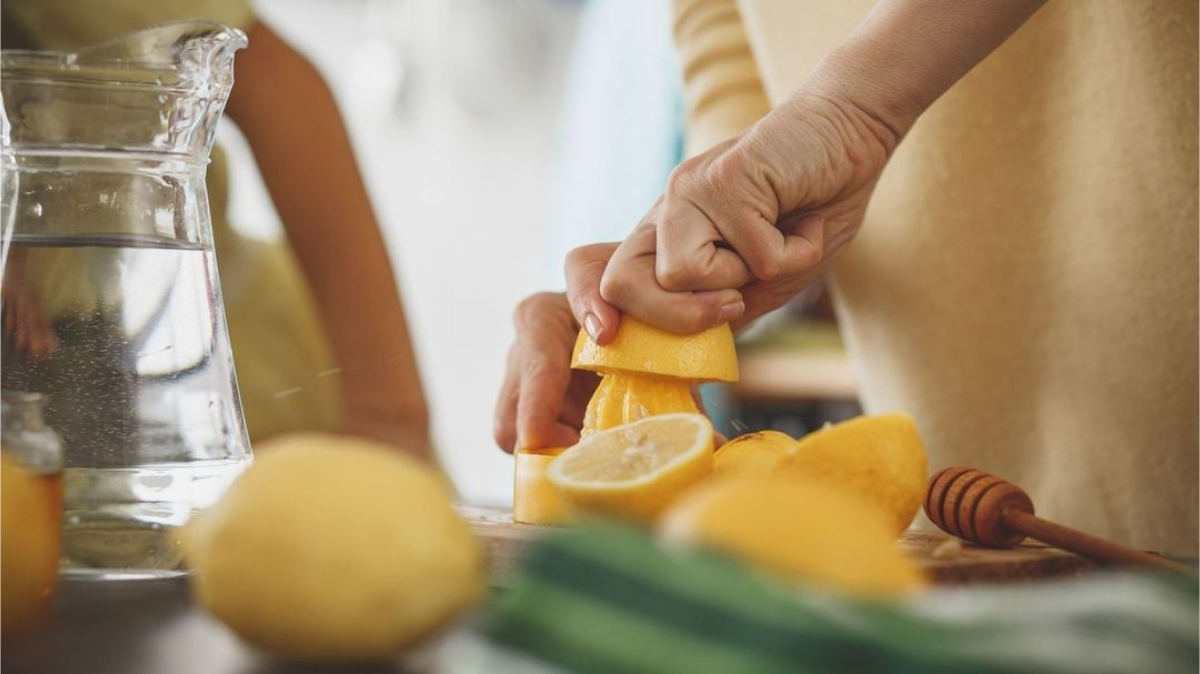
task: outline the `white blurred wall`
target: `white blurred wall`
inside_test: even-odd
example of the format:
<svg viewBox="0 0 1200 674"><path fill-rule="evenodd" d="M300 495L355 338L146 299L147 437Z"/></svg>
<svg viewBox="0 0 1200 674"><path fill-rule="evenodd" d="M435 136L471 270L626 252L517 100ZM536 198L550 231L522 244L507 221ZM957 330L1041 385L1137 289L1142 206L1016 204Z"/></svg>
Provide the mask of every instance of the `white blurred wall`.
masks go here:
<svg viewBox="0 0 1200 674"><path fill-rule="evenodd" d="M258 14L300 49L322 70L340 102L398 275L433 415L435 438L444 464L464 498L471 503L503 505L511 501L511 458L497 450L492 439L493 410L512 333L511 313L517 302L546 282L548 265L560 265L546 256L548 188L553 174L559 102L579 5L565 0L257 0ZM241 229L266 237L279 235L279 225L246 150L232 130L224 129L221 136L234 160L233 220Z"/></svg>

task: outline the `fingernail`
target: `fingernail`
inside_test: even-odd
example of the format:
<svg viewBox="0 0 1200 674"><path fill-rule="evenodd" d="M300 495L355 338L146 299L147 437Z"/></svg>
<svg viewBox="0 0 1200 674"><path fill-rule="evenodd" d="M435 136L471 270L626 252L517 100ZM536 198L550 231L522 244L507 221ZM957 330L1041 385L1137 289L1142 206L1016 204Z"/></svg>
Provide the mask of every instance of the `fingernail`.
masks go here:
<svg viewBox="0 0 1200 674"><path fill-rule="evenodd" d="M592 313L588 313L584 319L584 325L585 329L593 341L598 341L599 336L603 329L603 325L597 316Z"/></svg>
<svg viewBox="0 0 1200 674"><path fill-rule="evenodd" d="M728 322L741 316L745 310L745 304L741 301L725 304L719 311L718 318L718 322Z"/></svg>

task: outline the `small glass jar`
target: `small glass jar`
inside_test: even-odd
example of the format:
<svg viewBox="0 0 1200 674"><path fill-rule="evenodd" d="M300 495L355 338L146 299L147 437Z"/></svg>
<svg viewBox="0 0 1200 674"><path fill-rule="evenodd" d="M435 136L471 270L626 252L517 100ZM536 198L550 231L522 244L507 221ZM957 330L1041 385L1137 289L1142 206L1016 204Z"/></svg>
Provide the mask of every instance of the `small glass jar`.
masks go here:
<svg viewBox="0 0 1200 674"><path fill-rule="evenodd" d="M47 397L35 393L1 392L0 400L0 520L0 629L6 637L25 631L47 613L59 566L61 535L63 446L59 435L44 422L43 411Z"/></svg>
<svg viewBox="0 0 1200 674"><path fill-rule="evenodd" d="M0 392L0 437L5 455L25 469L37 475L60 474L63 466L63 447L59 435L44 422L43 412L48 398L40 393Z"/></svg>

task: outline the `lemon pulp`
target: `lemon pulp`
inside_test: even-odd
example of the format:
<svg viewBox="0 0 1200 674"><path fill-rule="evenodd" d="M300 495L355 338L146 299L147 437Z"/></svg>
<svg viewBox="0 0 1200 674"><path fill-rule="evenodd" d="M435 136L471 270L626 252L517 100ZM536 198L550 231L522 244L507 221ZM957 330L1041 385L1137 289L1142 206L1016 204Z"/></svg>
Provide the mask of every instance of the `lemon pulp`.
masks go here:
<svg viewBox="0 0 1200 674"><path fill-rule="evenodd" d="M622 371L606 373L588 405L581 431L581 437L585 437L596 431L609 429L653 416L670 413L696 413L698 409L692 396L688 382L677 378L642 374Z"/></svg>

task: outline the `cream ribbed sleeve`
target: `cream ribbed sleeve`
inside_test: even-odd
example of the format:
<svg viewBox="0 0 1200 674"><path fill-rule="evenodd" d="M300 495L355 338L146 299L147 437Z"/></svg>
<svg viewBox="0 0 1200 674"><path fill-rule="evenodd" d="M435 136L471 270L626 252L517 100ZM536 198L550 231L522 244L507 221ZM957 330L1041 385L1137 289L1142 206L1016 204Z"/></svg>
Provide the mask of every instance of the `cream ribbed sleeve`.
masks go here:
<svg viewBox="0 0 1200 674"><path fill-rule="evenodd" d="M964 463L995 472L1024 486L1047 518L1139 547L1196 554L1198 526L1197 473L1197 5L1195 0L1051 2L924 113L892 158L880 181L860 234L833 267L833 294L868 411L904 410L917 418L933 468ZM866 0L739 0L738 7L771 101L786 96L870 9Z"/></svg>
<svg viewBox="0 0 1200 674"><path fill-rule="evenodd" d="M691 156L741 132L753 124L770 110L749 43L734 0L673 0L673 30L682 65L687 116L686 137L686 153Z"/></svg>

